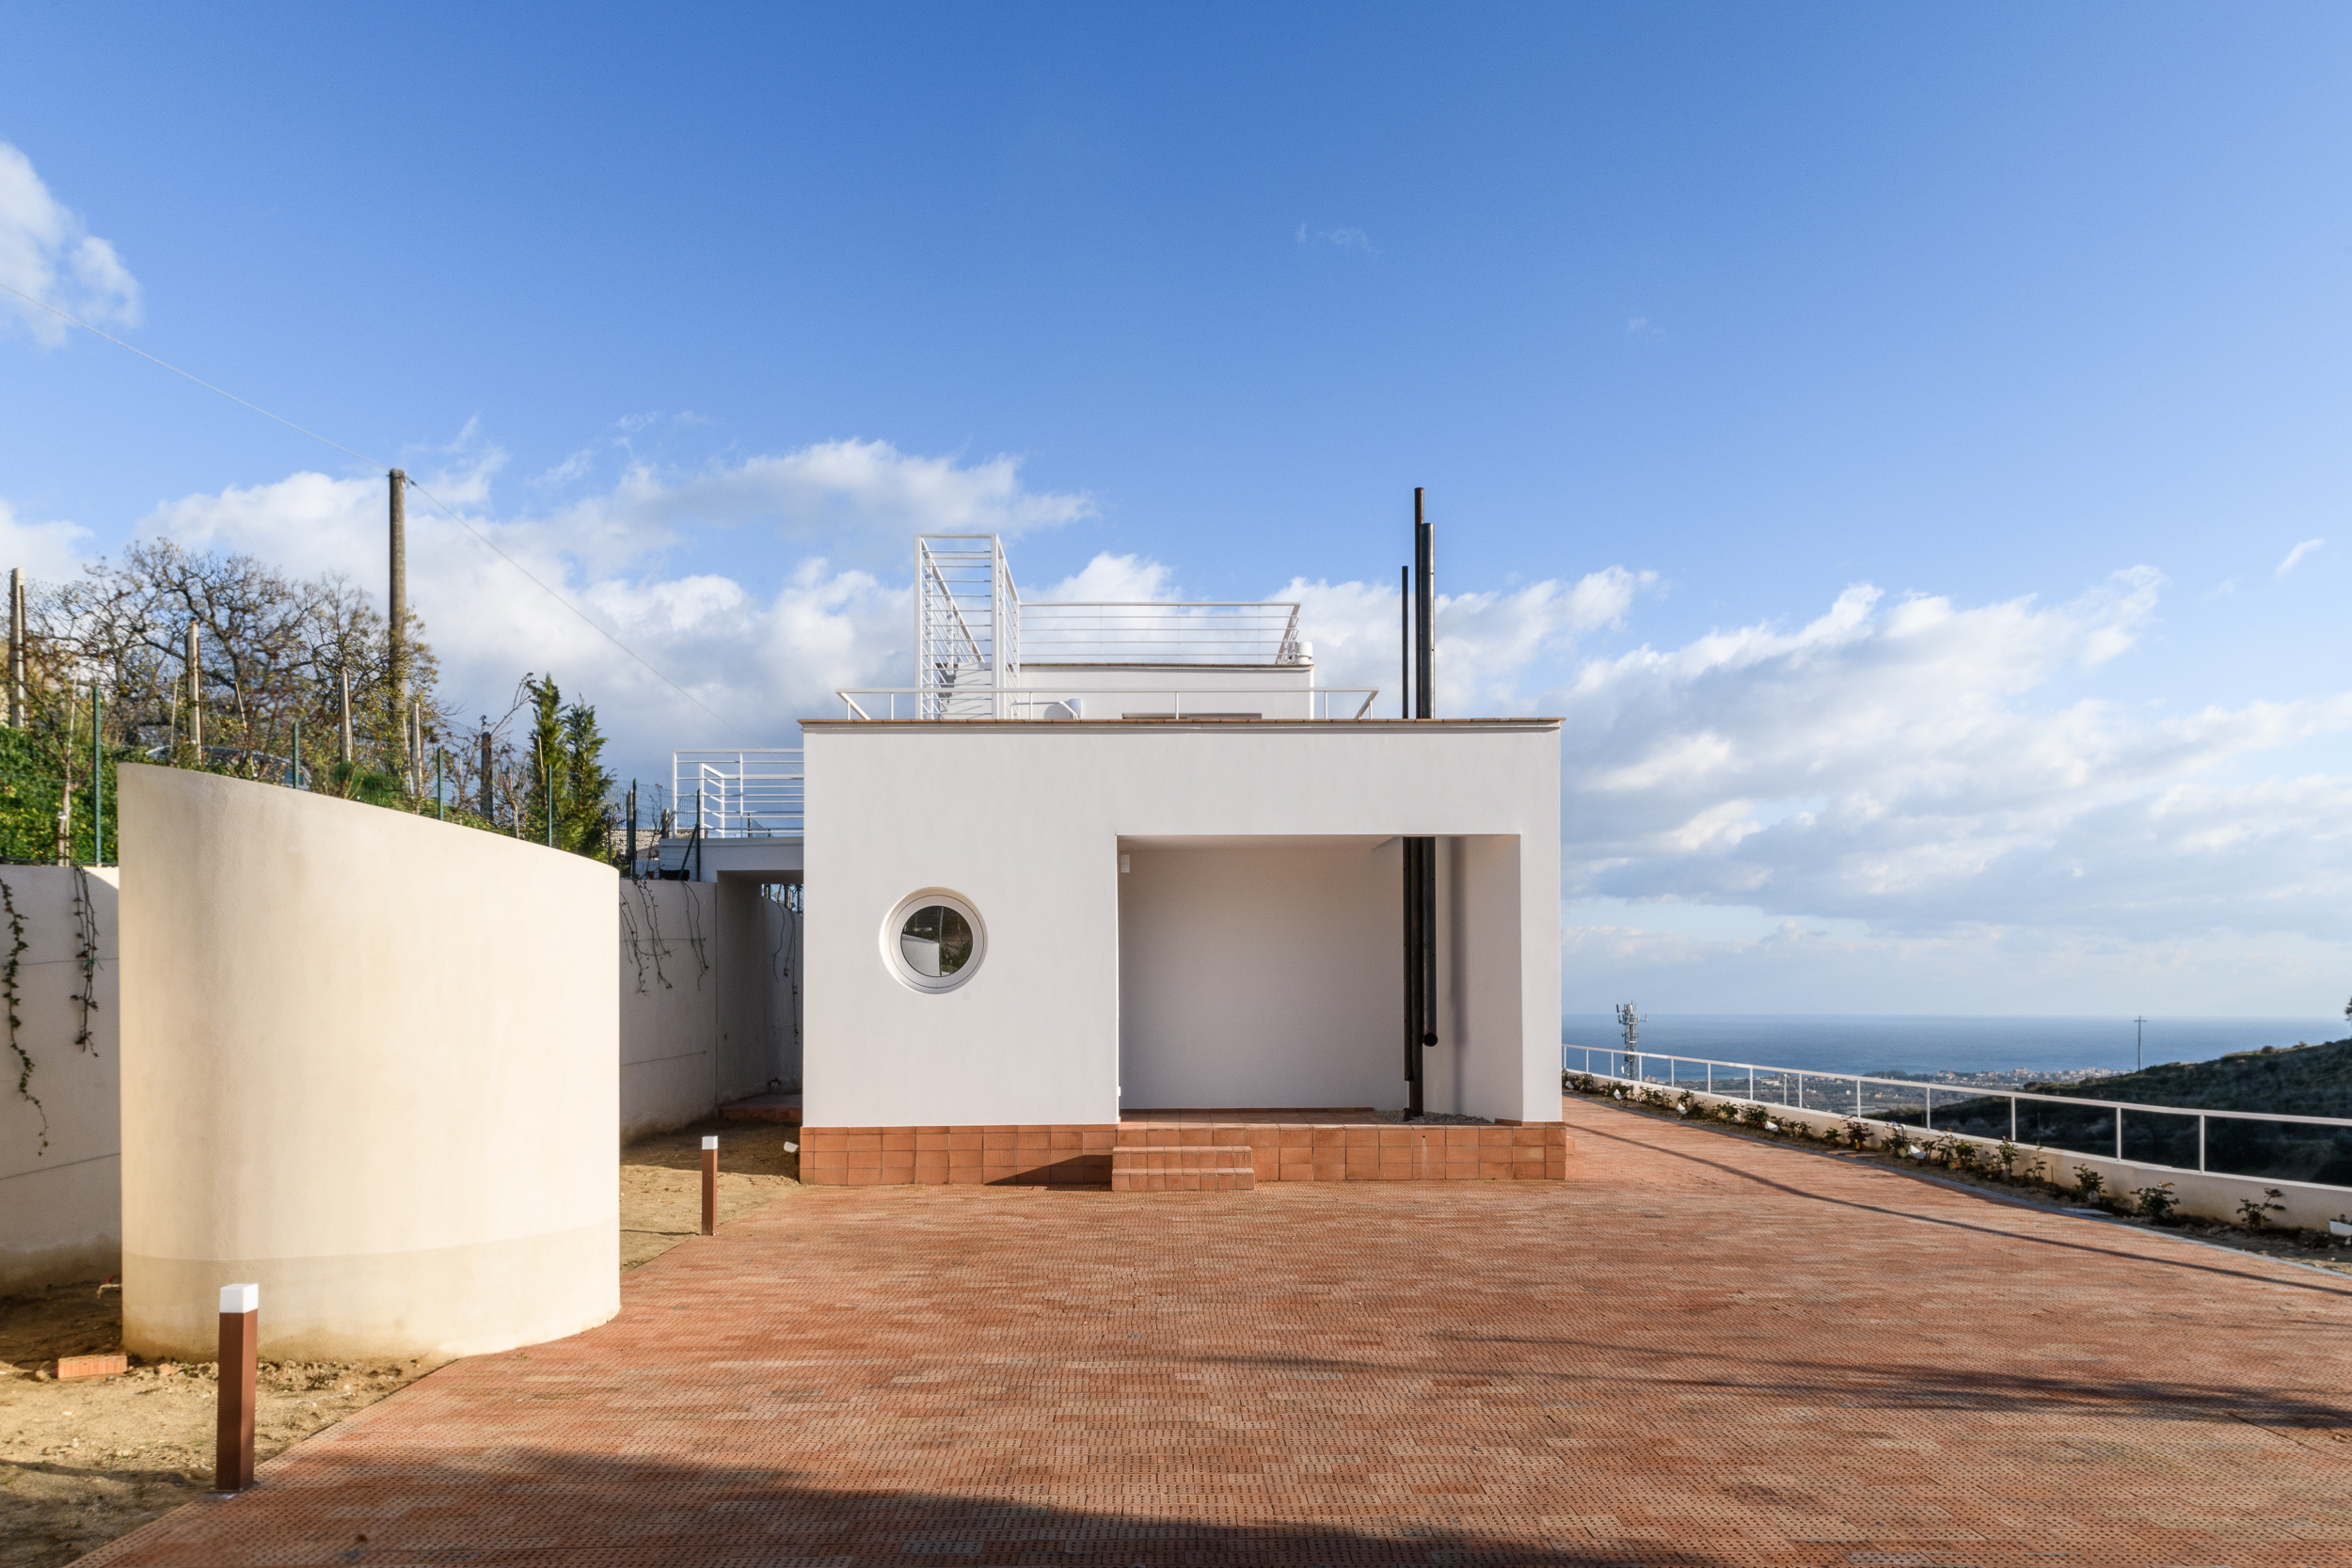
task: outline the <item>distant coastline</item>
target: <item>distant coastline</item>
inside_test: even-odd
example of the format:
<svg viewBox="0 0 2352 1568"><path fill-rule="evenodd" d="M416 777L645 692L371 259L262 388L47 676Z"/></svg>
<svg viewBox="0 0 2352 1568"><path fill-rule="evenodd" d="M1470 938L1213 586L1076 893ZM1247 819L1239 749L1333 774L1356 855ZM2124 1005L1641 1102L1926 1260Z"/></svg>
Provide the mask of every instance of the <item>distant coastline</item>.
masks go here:
<svg viewBox="0 0 2352 1568"><path fill-rule="evenodd" d="M1644 1051L1820 1071L1928 1076L1947 1073L1975 1086L2014 1086L2028 1081L2064 1083L2134 1070L2134 1023L2129 1017L1909 1015L1672 1014L1647 1014L1640 1034ZM2330 1040L2346 1033L2342 1017L2215 1018L2150 1016L2145 1027L2145 1066L2209 1061L2225 1054ZM1621 1049L1616 1021L1606 1013L1565 1014L1562 1022L1565 1066L1581 1068L1583 1047L1598 1053Z"/></svg>

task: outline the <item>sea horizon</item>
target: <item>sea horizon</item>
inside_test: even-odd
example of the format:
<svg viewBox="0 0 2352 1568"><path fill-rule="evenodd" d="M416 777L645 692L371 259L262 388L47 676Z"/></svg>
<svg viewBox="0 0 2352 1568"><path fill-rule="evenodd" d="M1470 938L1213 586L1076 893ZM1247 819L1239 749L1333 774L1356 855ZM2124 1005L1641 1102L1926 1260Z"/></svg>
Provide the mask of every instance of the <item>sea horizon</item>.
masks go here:
<svg viewBox="0 0 2352 1568"><path fill-rule="evenodd" d="M1642 1051L1828 1072L2122 1072L2135 1068L2135 1022L2131 1017L2111 1015L1682 1014L1645 1014L1639 1039ZM2352 1026L2344 1018L2147 1016L2141 1065L2204 1061L2233 1053L2345 1038ZM1569 1013L1562 1018L1564 1062L1572 1069L1581 1066L1581 1047L1598 1053L1622 1051L1621 1030L1610 1013Z"/></svg>

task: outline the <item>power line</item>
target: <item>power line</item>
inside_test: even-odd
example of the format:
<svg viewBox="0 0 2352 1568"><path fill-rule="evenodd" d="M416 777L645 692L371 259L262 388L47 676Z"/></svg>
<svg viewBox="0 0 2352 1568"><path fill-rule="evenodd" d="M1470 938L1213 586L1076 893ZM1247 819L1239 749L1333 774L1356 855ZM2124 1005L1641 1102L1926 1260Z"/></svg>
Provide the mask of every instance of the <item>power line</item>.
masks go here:
<svg viewBox="0 0 2352 1568"><path fill-rule="evenodd" d="M215 393L359 460L379 467L388 466L298 425L230 392L123 341L107 334L83 320L1 280L0 288L103 340L136 355Z"/></svg>
<svg viewBox="0 0 2352 1568"><path fill-rule="evenodd" d="M629 646L558 590L544 581L419 483L412 480L407 483L421 493L442 514L658 678L732 732L733 724ZM355 451L206 381L2 280L1 289L103 340L133 353L222 397L382 471L390 467L381 460Z"/></svg>

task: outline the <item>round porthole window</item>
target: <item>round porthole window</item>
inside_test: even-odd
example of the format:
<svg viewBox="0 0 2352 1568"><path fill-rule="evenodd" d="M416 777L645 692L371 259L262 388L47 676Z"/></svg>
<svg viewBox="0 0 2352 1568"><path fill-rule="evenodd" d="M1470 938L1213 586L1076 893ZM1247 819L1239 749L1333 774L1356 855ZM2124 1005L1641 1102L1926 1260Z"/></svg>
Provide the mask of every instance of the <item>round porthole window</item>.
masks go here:
<svg viewBox="0 0 2352 1568"><path fill-rule="evenodd" d="M883 933L885 954L901 979L914 988L928 991L945 991L960 986L977 971L985 951L985 933L977 913L965 900L935 889L908 897L892 912Z"/></svg>

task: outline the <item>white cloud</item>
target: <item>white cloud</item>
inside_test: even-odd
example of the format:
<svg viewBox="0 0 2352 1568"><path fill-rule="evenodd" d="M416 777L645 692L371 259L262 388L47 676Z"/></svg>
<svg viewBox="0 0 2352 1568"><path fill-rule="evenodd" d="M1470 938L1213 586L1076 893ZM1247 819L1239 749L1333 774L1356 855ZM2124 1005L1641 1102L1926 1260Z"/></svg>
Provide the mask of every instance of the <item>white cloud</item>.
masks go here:
<svg viewBox="0 0 2352 1568"><path fill-rule="evenodd" d="M1318 245L1371 256L1380 254L1366 231L1359 227L1344 226L1327 230L1311 230L1307 225L1301 223L1295 231L1295 240L1300 246Z"/></svg>
<svg viewBox="0 0 2352 1568"><path fill-rule="evenodd" d="M1976 926L2071 931L2088 940L2172 940L2220 928L2352 936L2339 911L2352 893L2352 779L2237 779L2265 754L2352 725L2352 695L2156 716L2088 697L2054 703L2048 692L2124 654L2154 615L2161 578L2137 567L2058 607L2020 600L1966 610L1936 597L1883 605L1876 589L1850 588L1823 616L1793 633L1762 625L1589 662L1545 701L1565 716L1566 876L1571 895L1735 905L1871 923L1873 930L1923 937Z"/></svg>
<svg viewBox="0 0 2352 1568"><path fill-rule="evenodd" d="M596 448L588 447L576 451L560 463L533 477L532 482L535 486L553 487L566 484L589 472L595 464Z"/></svg>
<svg viewBox="0 0 2352 1568"><path fill-rule="evenodd" d="M139 287L106 240L88 234L82 219L54 198L24 153L13 146L0 142L0 282L62 309L100 324L135 325L139 315ZM56 316L12 295L0 295L9 312L40 343L54 344L62 341L69 327Z"/></svg>
<svg viewBox="0 0 2352 1568"><path fill-rule="evenodd" d="M33 523L20 520L14 508L4 499L0 499L0 580L8 568L22 568L29 578L56 580L77 575L81 562L87 559L90 531L70 521L59 520Z"/></svg>
<svg viewBox="0 0 2352 1568"><path fill-rule="evenodd" d="M2322 547L2326 542L2324 538L2313 538L2302 542L2294 546L2280 562L2274 571L2274 578L2282 578L2291 573L2308 557Z"/></svg>
<svg viewBox="0 0 2352 1568"><path fill-rule="evenodd" d="M1534 699L1520 692L1521 678L1571 649L1583 634L1623 625L1637 594L1657 588L1657 574L1612 566L1567 585L1549 579L1508 591L1439 596L1434 623L1439 639L1437 654L1438 712L1442 715L1531 712ZM1314 645L1319 684L1383 688L1375 712L1394 712L1400 677L1401 606L1396 589L1295 578L1269 596L1300 603L1302 635Z"/></svg>
<svg viewBox="0 0 2352 1568"><path fill-rule="evenodd" d="M1116 555L1099 552L1081 571L1055 584L1037 590L1021 590L1024 602L1074 601L1101 603L1137 603L1175 598L1169 567L1134 555Z"/></svg>
<svg viewBox="0 0 2352 1568"><path fill-rule="evenodd" d="M797 718L836 711L835 688L905 684L910 603L907 584L818 555L800 560L778 583L756 583L716 572L664 573L664 553L712 527L760 526L900 557L914 531L1020 531L1088 515L1085 498L1025 491L1009 456L975 464L902 454L884 442L834 442L676 477L636 464L609 491L570 502L548 515L501 515L491 499L503 453L468 435L443 451L452 466L416 478L535 576L563 589L620 639L727 721L713 721L419 497L407 505L411 597L444 664L446 691L468 705L498 712L522 672L548 673L594 700L628 767L651 770L672 746L790 743ZM185 498L157 509L142 527L192 546L246 550L304 576L335 569L379 592L384 571L385 482L301 473L273 483ZM1166 569L1104 555L1064 587L1150 589Z"/></svg>

